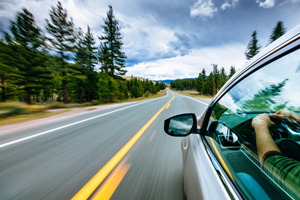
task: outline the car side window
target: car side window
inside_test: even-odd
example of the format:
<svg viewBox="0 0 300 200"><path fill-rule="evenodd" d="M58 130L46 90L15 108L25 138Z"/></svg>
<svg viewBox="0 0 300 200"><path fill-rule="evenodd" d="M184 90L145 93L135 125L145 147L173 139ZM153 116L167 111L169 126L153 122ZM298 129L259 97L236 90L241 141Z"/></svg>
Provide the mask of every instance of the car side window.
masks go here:
<svg viewBox="0 0 300 200"><path fill-rule="evenodd" d="M229 176L243 194L249 198L260 199L273 199L300 198L300 55L300 50L296 50L256 71L237 84L228 92L213 106L208 129L210 133L211 137L205 137L212 150Z"/></svg>

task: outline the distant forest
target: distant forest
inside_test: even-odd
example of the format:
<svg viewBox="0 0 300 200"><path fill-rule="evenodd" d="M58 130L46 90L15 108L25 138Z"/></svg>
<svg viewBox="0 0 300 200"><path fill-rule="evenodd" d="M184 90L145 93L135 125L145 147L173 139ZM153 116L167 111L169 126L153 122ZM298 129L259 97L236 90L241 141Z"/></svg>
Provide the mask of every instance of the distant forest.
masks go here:
<svg viewBox="0 0 300 200"><path fill-rule="evenodd" d="M204 68L202 71L196 79L178 79L174 81L171 81L171 85L170 83L171 88L181 91L186 90L196 90L200 94L208 96L214 96L222 87L227 81L230 77L232 77L236 70L234 66L231 66L229 74L227 75L223 66L219 72L218 67L217 65L213 65L213 70L207 77L206 72Z"/></svg>

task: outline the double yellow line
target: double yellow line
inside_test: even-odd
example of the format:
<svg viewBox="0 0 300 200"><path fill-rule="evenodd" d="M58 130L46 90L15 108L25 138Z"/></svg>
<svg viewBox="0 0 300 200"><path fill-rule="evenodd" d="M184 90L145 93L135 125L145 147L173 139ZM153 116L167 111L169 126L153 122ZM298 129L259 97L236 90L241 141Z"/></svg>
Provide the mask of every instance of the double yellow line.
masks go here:
<svg viewBox="0 0 300 200"><path fill-rule="evenodd" d="M141 136L157 117L174 98L174 94L172 98L167 104L166 104L148 121L137 133L117 154L93 177L72 199L73 200L80 200L89 198L91 195L98 187L102 182L115 167L125 155L137 141Z"/></svg>

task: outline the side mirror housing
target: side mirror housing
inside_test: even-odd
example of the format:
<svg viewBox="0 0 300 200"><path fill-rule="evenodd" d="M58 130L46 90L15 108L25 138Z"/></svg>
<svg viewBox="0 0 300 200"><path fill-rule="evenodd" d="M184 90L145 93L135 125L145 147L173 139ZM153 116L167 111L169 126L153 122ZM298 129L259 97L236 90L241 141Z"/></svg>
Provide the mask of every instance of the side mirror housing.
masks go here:
<svg viewBox="0 0 300 200"><path fill-rule="evenodd" d="M195 114L193 113L184 113L186 114L181 114L173 116L165 120L164 126L164 130L167 134L172 136L181 137L186 136L194 132L200 132L200 130L198 131L197 128L197 119Z"/></svg>

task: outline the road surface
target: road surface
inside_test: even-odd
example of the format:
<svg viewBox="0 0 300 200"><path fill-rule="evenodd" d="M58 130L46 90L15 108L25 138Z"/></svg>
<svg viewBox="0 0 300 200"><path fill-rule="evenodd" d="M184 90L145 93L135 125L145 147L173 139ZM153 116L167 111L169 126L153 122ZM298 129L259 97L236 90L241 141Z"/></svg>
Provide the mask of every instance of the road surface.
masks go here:
<svg viewBox="0 0 300 200"><path fill-rule="evenodd" d="M163 130L164 119L176 114L187 112L192 112L199 116L203 113L210 100L205 100L182 96L168 90L168 95L160 98L119 105L105 109L96 110L69 117L30 126L23 130L17 129L6 134L1 134L1 126L0 130L0 199L80 199L170 199L174 200L183 198L182 165L182 158L180 146L181 138L176 138L166 135Z"/></svg>

